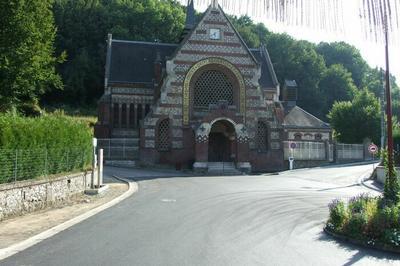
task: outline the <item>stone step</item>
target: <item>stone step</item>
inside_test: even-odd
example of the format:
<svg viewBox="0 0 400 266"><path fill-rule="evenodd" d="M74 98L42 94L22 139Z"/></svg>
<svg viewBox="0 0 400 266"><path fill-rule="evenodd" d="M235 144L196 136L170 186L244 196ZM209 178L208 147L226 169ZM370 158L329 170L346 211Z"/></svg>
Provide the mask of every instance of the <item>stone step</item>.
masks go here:
<svg viewBox="0 0 400 266"><path fill-rule="evenodd" d="M209 162L208 165L208 173L217 174L240 174L241 172L237 170L235 164L232 162Z"/></svg>

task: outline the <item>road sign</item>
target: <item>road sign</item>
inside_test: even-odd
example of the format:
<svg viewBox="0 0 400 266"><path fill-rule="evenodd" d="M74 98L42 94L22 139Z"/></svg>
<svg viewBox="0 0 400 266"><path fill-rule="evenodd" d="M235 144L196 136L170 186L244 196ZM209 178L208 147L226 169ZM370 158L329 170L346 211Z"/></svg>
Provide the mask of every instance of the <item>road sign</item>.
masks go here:
<svg viewBox="0 0 400 266"><path fill-rule="evenodd" d="M375 155L378 151L378 147L374 144L373 143L369 145L368 150L371 154Z"/></svg>
<svg viewBox="0 0 400 266"><path fill-rule="evenodd" d="M295 142L291 142L290 145L291 150L292 149L296 149L297 145Z"/></svg>

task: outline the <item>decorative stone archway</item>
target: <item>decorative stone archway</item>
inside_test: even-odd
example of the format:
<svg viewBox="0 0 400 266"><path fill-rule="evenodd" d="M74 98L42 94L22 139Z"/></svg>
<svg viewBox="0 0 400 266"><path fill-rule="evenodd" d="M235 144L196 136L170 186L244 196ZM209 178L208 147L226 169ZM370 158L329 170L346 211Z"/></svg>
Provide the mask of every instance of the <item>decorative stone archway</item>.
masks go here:
<svg viewBox="0 0 400 266"><path fill-rule="evenodd" d="M219 148L221 149L230 145L228 150L225 152L221 150L219 151L223 153L222 161L231 161L235 163L238 169L244 172L251 172L251 166L249 162L249 137L245 125L235 123L232 119L222 117L214 120L209 123L207 122L202 123L196 130L196 134L195 157L196 161L193 167L195 171L206 172L208 169L208 162L218 159L218 155L217 153L217 158L210 158L210 154L215 151L210 150L213 141L218 141L218 138L226 142ZM216 133L218 137L213 136L213 133ZM218 153L218 147L216 152Z"/></svg>

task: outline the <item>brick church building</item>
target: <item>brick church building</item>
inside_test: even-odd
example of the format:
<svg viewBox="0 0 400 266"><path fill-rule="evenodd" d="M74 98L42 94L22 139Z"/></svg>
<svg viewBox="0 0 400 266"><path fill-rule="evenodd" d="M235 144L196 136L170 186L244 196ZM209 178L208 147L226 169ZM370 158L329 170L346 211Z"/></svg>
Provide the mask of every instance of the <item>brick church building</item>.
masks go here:
<svg viewBox="0 0 400 266"><path fill-rule="evenodd" d="M179 44L171 44L116 40L109 34L105 80L105 92L99 103L99 118L95 128L96 138L139 138L137 161L147 164L166 164L192 168L197 171L208 171L212 164L223 162L231 163L236 169L244 172L257 171L274 171L286 168L283 152L283 141L295 136L297 140L305 131L312 140L332 139L330 126L296 106L294 102L297 90L295 82L286 82L283 87L286 93L280 94L280 85L276 77L270 57L265 46L255 49L249 49L220 6L214 1L197 22L192 0L187 9L186 25ZM300 124L296 124L296 117L303 119ZM303 133L294 133L289 130L296 130Z"/></svg>

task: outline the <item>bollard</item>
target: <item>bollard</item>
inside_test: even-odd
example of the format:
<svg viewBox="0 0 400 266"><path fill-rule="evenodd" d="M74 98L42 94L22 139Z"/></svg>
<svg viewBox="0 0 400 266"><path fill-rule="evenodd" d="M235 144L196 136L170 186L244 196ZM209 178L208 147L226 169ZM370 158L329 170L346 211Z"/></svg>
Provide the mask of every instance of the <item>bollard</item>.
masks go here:
<svg viewBox="0 0 400 266"><path fill-rule="evenodd" d="M98 180L97 182L98 188L101 188L103 184L103 149L99 149L98 154Z"/></svg>

